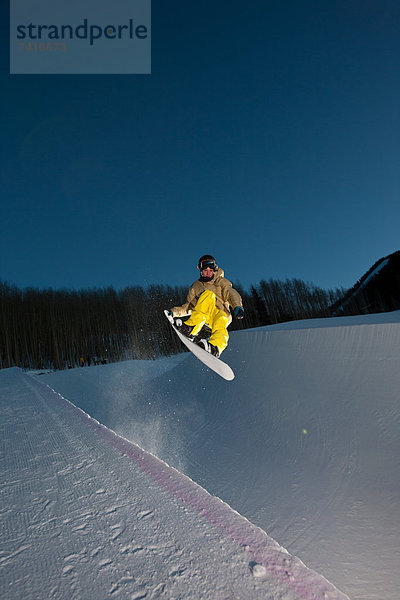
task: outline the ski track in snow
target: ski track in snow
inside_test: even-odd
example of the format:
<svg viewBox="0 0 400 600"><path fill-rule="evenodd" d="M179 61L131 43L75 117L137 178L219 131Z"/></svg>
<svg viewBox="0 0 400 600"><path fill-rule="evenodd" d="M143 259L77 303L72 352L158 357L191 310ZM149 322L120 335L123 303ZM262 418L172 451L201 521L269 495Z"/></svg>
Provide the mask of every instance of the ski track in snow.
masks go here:
<svg viewBox="0 0 400 600"><path fill-rule="evenodd" d="M400 312L379 315L295 322L233 333L224 359L235 369L236 381L225 383L188 354L157 361L137 361L29 377L14 369L0 372L3 475L0 521L3 531L0 559L1 597L98 598L225 598L314 599L346 597L311 569L316 570L354 600L398 600L400 519L400 409L398 405L400 328ZM64 399L61 394L119 434L106 428ZM192 478L190 479L152 456L149 451ZM144 447L146 453L120 435ZM288 549L289 554L263 531ZM218 496L239 512L234 513Z"/></svg>

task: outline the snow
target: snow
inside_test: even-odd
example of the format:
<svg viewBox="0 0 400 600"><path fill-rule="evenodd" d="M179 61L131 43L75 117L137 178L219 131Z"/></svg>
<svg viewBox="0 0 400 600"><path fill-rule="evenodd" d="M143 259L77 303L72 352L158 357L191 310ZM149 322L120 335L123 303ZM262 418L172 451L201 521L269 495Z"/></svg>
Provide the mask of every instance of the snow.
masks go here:
<svg viewBox="0 0 400 600"><path fill-rule="evenodd" d="M272 598L286 600L328 598L332 600L346 599L332 585L291 556L263 532L183 475L100 424L45 385L25 375L18 368L0 372L1 410L3 427L2 470L2 493L0 566L2 570L0 597L9 599L34 598L192 598L265 598L266 593Z"/></svg>
<svg viewBox="0 0 400 600"><path fill-rule="evenodd" d="M399 371L400 311L379 315L303 321L231 333L231 341L223 357L234 368L236 379L228 383L206 369L192 354L154 361L137 361L31 376L14 369L0 371L2 440L1 577L1 598L253 598L288 599L350 598L354 600L397 600L400 583L400 479L399 466L400 440Z"/></svg>

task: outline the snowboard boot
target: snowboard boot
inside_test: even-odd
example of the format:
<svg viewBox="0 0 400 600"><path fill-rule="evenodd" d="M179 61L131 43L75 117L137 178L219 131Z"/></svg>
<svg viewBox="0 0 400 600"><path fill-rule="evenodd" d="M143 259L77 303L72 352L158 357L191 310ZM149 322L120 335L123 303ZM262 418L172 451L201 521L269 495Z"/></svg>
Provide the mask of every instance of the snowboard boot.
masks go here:
<svg viewBox="0 0 400 600"><path fill-rule="evenodd" d="M218 348L212 344L207 341L206 339L203 339L198 342L198 345L211 354L217 358L219 358L220 354L220 352Z"/></svg>
<svg viewBox="0 0 400 600"><path fill-rule="evenodd" d="M174 323L176 328L179 332L190 340L193 341L195 337L191 335L191 331L193 330L194 326L190 326L188 325L179 318L177 318Z"/></svg>
<svg viewBox="0 0 400 600"><path fill-rule="evenodd" d="M211 336L212 332L211 328L207 325L204 325L200 331L199 331L195 337L194 342L198 345L202 339L208 340Z"/></svg>

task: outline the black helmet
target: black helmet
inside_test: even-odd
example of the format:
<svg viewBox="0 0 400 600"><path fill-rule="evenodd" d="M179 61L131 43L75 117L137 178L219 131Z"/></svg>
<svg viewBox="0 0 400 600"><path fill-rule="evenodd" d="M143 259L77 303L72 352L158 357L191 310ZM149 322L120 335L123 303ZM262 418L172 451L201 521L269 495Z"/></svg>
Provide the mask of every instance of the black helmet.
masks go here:
<svg viewBox="0 0 400 600"><path fill-rule="evenodd" d="M215 271L218 269L215 259L212 255L206 254L201 257L198 262L198 268L201 272L204 269L208 267L213 269L215 273Z"/></svg>

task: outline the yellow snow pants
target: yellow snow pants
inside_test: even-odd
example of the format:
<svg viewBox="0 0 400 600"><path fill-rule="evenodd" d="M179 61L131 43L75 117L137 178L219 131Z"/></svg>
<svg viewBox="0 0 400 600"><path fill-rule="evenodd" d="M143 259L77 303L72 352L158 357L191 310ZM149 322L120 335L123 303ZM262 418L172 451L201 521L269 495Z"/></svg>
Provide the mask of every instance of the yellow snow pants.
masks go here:
<svg viewBox="0 0 400 600"><path fill-rule="evenodd" d="M195 326L190 335L197 335L205 323L211 328L212 332L211 336L208 341L219 349L220 353L227 347L229 336L227 329L230 320L228 315L223 311L217 308L215 303L216 295L210 290L205 290L200 296L195 307L186 323L188 326Z"/></svg>

